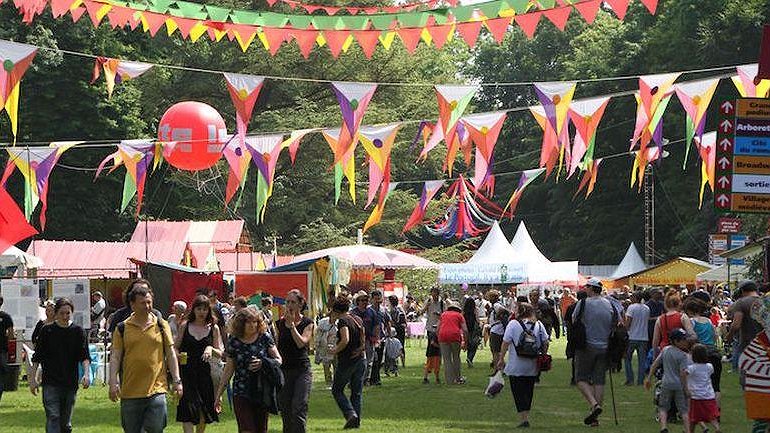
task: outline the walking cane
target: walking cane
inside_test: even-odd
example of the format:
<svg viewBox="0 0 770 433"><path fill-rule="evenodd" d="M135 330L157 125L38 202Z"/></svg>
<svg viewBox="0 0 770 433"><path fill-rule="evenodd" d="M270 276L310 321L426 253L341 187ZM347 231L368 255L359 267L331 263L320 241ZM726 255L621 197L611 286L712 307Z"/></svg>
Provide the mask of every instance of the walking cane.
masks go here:
<svg viewBox="0 0 770 433"><path fill-rule="evenodd" d="M612 376L613 367L611 366L610 365L609 372L609 377L611 396L613 412L613 414L615 425L616 425L620 424L618 422L617 411L614 392L614 388Z"/></svg>

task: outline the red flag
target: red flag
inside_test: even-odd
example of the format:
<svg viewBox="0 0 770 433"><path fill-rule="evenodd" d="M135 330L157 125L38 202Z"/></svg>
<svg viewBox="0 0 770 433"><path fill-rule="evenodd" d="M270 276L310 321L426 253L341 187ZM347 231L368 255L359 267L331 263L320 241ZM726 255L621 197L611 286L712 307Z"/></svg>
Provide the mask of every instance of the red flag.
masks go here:
<svg viewBox="0 0 770 433"><path fill-rule="evenodd" d="M509 17L499 17L501 18L490 19L486 20L485 23L488 29L493 36L495 40L498 44L502 43L505 35L510 24L512 19Z"/></svg>
<svg viewBox="0 0 770 433"><path fill-rule="evenodd" d="M651 14L655 14L658 2L658 0L641 0L641 1Z"/></svg>
<svg viewBox="0 0 770 433"><path fill-rule="evenodd" d="M433 42L437 49L441 49L447 41L451 32L453 31L453 25L438 25L436 26L432 26L426 27L428 32L431 36Z"/></svg>
<svg viewBox="0 0 770 433"><path fill-rule="evenodd" d="M476 43L482 24L482 21L474 21L470 22L460 23L456 26L457 31L461 36L468 46L472 48Z"/></svg>
<svg viewBox="0 0 770 433"><path fill-rule="evenodd" d="M378 38L382 31L376 30L366 30L364 31L354 31L352 32L367 59L370 59L375 51L378 42Z"/></svg>
<svg viewBox="0 0 770 433"><path fill-rule="evenodd" d="M338 58L343 46L350 34L350 30L324 30L323 33L328 45L332 55L335 59Z"/></svg>
<svg viewBox="0 0 770 433"><path fill-rule="evenodd" d="M318 30L296 30L292 29L290 32L294 39L302 55L306 59L308 59L310 54L313 49L315 45L318 34Z"/></svg>
<svg viewBox="0 0 770 433"><path fill-rule="evenodd" d="M515 16L515 20L529 40L533 37L541 16L542 12L539 11Z"/></svg>
<svg viewBox="0 0 770 433"><path fill-rule="evenodd" d="M544 11L544 15L560 30L563 31L566 25L570 15L571 9L570 5L565 7L560 7L554 8Z"/></svg>
<svg viewBox="0 0 770 433"><path fill-rule="evenodd" d="M0 253L4 252L10 247L21 241L38 233L36 229L27 222L22 212L12 198L4 188L0 188Z"/></svg>
<svg viewBox="0 0 770 433"><path fill-rule="evenodd" d="M421 36L422 28L403 28L395 30L401 39L404 46L410 54L413 54L417 47L419 43Z"/></svg>
<svg viewBox="0 0 770 433"><path fill-rule="evenodd" d="M620 21L624 20L629 4L630 0L607 0L607 2L610 6L617 16Z"/></svg>
<svg viewBox="0 0 770 433"><path fill-rule="evenodd" d="M574 4L574 6L589 25L593 23L597 14L599 7L601 6L602 0L597 0L593 1L588 1L578 2Z"/></svg>

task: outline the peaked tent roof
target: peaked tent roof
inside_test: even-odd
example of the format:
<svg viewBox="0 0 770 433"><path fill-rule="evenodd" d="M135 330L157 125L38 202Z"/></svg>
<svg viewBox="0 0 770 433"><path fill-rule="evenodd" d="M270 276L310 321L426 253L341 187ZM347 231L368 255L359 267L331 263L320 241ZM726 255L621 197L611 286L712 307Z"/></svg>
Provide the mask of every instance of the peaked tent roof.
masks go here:
<svg viewBox="0 0 770 433"><path fill-rule="evenodd" d="M614 279L639 272L648 268L646 264L640 255L633 241L629 246L627 251L614 273L609 278Z"/></svg>
<svg viewBox="0 0 770 433"><path fill-rule="evenodd" d="M552 281L571 282L576 282L579 280L578 271L578 261L573 261L553 262L543 255L532 239L523 221L521 221L512 241L511 244L515 252L514 260L525 263L527 268L528 279L530 283L540 283Z"/></svg>
<svg viewBox="0 0 770 433"><path fill-rule="evenodd" d="M535 263L539 264L550 263L549 259L545 257L535 244L530 235L523 221L521 221L511 242L511 245L516 255L516 259L528 263Z"/></svg>
<svg viewBox="0 0 770 433"><path fill-rule="evenodd" d="M509 244L497 221L495 221L482 244L470 259L465 263L470 264L498 264L513 263L516 259L516 251L513 246Z"/></svg>

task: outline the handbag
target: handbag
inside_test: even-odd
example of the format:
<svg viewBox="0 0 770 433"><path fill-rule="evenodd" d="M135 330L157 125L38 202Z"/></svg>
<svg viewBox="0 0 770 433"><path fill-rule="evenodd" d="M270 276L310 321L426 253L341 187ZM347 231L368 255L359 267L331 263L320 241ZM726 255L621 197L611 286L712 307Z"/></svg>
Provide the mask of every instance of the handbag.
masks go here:
<svg viewBox="0 0 770 433"><path fill-rule="evenodd" d="M488 386L485 391L485 395L489 398L494 398L501 392L504 387L503 373L500 369L494 376L490 377Z"/></svg>
<svg viewBox="0 0 770 433"><path fill-rule="evenodd" d="M540 353L536 359L538 371L542 372L546 372L552 369L552 355L545 353Z"/></svg>

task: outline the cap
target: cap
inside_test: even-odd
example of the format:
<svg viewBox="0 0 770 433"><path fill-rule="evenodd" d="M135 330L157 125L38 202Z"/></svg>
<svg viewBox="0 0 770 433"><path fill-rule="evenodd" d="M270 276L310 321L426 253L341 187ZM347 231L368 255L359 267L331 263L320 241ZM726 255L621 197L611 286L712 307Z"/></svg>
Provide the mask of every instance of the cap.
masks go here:
<svg viewBox="0 0 770 433"><path fill-rule="evenodd" d="M101 297L103 297L103 295L100 291L96 291L91 295L97 295Z"/></svg>
<svg viewBox="0 0 770 433"><path fill-rule="evenodd" d="M669 341L672 342L687 339L687 333L684 329L680 328L674 328L676 329L672 329L669 333Z"/></svg>
<svg viewBox="0 0 770 433"><path fill-rule="evenodd" d="M585 286L600 288L600 289L604 287L603 286L600 280L596 278L591 278L586 282Z"/></svg>

